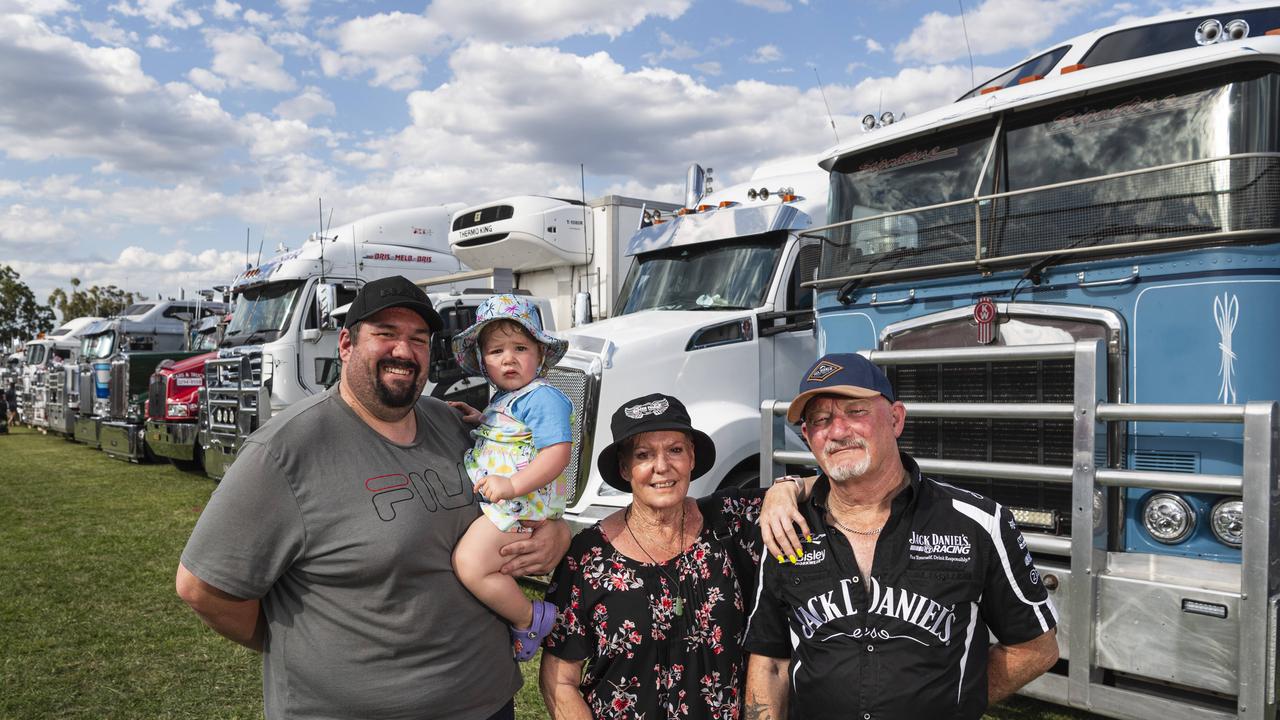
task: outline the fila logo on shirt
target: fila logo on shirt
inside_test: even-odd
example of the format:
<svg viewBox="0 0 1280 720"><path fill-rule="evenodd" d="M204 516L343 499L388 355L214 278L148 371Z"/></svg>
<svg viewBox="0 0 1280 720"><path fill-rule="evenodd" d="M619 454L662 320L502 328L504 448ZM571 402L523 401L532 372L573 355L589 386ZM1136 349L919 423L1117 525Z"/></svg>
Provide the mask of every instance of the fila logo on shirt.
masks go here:
<svg viewBox="0 0 1280 720"><path fill-rule="evenodd" d="M968 562L971 551L971 542L966 534L953 534L919 533L912 530L909 541L910 558L914 560L941 560L953 562Z"/></svg>

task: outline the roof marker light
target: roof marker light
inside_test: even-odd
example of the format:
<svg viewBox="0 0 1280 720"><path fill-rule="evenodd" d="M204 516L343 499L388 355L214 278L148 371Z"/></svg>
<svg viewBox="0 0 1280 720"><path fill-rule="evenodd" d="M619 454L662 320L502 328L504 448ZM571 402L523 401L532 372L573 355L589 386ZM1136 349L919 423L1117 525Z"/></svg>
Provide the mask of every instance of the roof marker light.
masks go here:
<svg viewBox="0 0 1280 720"><path fill-rule="evenodd" d="M715 206L708 204L701 204L696 207L696 212L700 213L705 212L714 208Z"/></svg>
<svg viewBox="0 0 1280 720"><path fill-rule="evenodd" d="M1085 69L1086 65L1082 63L1070 65L1065 66L1060 70L1060 74L1066 74L1074 72Z"/></svg>
<svg viewBox="0 0 1280 720"><path fill-rule="evenodd" d="M1033 74L1019 79L1018 84L1021 85L1041 80L1043 79L1043 75Z"/></svg>
<svg viewBox="0 0 1280 720"><path fill-rule="evenodd" d="M1280 28L1272 28L1274 29L1267 30L1264 34L1267 36L1280 36Z"/></svg>
<svg viewBox="0 0 1280 720"><path fill-rule="evenodd" d="M1003 86L993 86L984 88L980 91L980 95L984 95L993 93L1003 89Z"/></svg>
<svg viewBox="0 0 1280 720"><path fill-rule="evenodd" d="M724 200L719 202L719 208L724 208L731 207L737 203L728 200Z"/></svg>

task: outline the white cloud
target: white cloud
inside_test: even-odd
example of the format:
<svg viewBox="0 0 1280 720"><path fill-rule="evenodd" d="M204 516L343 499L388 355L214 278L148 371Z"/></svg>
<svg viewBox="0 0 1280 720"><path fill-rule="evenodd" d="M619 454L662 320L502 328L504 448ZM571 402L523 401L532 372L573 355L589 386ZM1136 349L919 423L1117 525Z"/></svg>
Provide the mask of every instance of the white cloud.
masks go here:
<svg viewBox="0 0 1280 720"><path fill-rule="evenodd" d="M239 4L225 0L215 0L211 10L216 17L226 20L232 20L236 18L241 9Z"/></svg>
<svg viewBox="0 0 1280 720"><path fill-rule="evenodd" d="M198 26L203 20L197 11L183 7L182 0L138 0L134 2L122 0L110 6L110 9L124 16L133 17L141 16L153 24L182 29Z"/></svg>
<svg viewBox="0 0 1280 720"><path fill-rule="evenodd" d="M491 0L482 4L469 0L435 0L423 14L392 12L353 18L331 30L336 46L317 49L323 72L328 76L352 77L371 71L373 85L407 91L418 86L426 69L424 58L433 58L455 43L488 40L521 44L549 42L579 35L605 35L613 39L631 30L648 18L659 17L674 20L684 14L692 0L639 0L590 3L579 0ZM699 54L693 48L671 46L654 57L692 58Z"/></svg>
<svg viewBox="0 0 1280 720"><path fill-rule="evenodd" d="M300 94L275 106L273 112L282 119L295 120L306 122L316 115L335 115L336 107L332 101L328 99L319 87L309 86Z"/></svg>
<svg viewBox="0 0 1280 720"><path fill-rule="evenodd" d="M13 14L26 14L38 17L49 15L54 15L74 10L75 6L68 0L0 0L0 13Z"/></svg>
<svg viewBox="0 0 1280 720"><path fill-rule="evenodd" d="M130 245L113 258L86 258L48 262L18 261L11 263L40 300L44 300L55 286L69 289L68 280L74 276L82 281L82 287L111 285L149 297L160 295L176 297L183 288L189 297L196 291L227 282L243 269L244 252L206 250L198 252L180 249L157 252Z"/></svg>
<svg viewBox="0 0 1280 720"><path fill-rule="evenodd" d="M873 38L864 38L866 51L870 53L881 53L885 50L884 46Z"/></svg>
<svg viewBox="0 0 1280 720"><path fill-rule="evenodd" d="M701 63L693 65L694 69L704 74L712 76L719 76L722 72L722 68L721 63L713 61Z"/></svg>
<svg viewBox="0 0 1280 720"><path fill-rule="evenodd" d="M0 214L0 249L9 249L13 251L24 249L33 250L43 247L46 252L54 247L66 247L72 236L67 229L47 208L30 206L19 203L13 203Z"/></svg>
<svg viewBox="0 0 1280 720"><path fill-rule="evenodd" d="M1089 5L1070 0L986 0L965 16L963 23L975 55L990 55L1017 48L1031 48L1046 42L1056 30ZM907 39L894 47L894 59L900 62L939 63L967 57L966 39L960 17L935 11L926 15Z"/></svg>
<svg viewBox="0 0 1280 720"><path fill-rule="evenodd" d="M91 36L100 43L117 46L126 46L132 43L136 43L138 39L137 33L121 28L113 17L104 22L97 22L86 20L81 20L82 25Z"/></svg>
<svg viewBox="0 0 1280 720"><path fill-rule="evenodd" d="M279 3L287 15L294 16L304 16L310 11L311 0L279 0Z"/></svg>
<svg viewBox="0 0 1280 720"><path fill-rule="evenodd" d="M747 62L758 64L762 64L776 62L782 59L783 54L777 46L771 44L767 44L757 48L751 55L746 58Z"/></svg>
<svg viewBox="0 0 1280 720"><path fill-rule="evenodd" d="M243 12L243 18L246 23L261 28L270 28L274 26L275 22L273 16L269 13L262 12L251 9Z"/></svg>
<svg viewBox="0 0 1280 720"><path fill-rule="evenodd" d="M469 38L518 43L536 43L554 41L577 35L604 35L615 38L633 29L647 18L658 17L674 20L680 17L689 7L691 0L630 0L626 2L583 2L579 0L491 0L481 3L470 0L435 0L426 11L428 16L458 39Z"/></svg>
<svg viewBox="0 0 1280 720"><path fill-rule="evenodd" d="M664 31L659 31L658 36L658 43L663 49L657 53L646 53L642 56L649 65L659 65L665 60L670 59L680 61L692 59L700 56L701 52L688 43L677 39Z"/></svg>
<svg viewBox="0 0 1280 720"><path fill-rule="evenodd" d="M11 158L34 162L50 158L88 158L105 168L114 167L147 173L199 167L209 172L210 162L237 136L234 124L216 102L181 84L160 85L142 71L139 55L131 49L92 47L53 33L47 26L30 16L0 15L0 84L5 94L5 112L0 115L0 152Z"/></svg>
<svg viewBox="0 0 1280 720"><path fill-rule="evenodd" d="M255 34L244 32L234 33L218 31L213 31L206 34L206 42L215 54L211 70L220 76L232 87L244 86L283 92L292 91L296 86L295 80L283 69L283 57Z"/></svg>
<svg viewBox="0 0 1280 720"><path fill-rule="evenodd" d="M166 37L157 34L153 34L148 36L145 42L145 46L150 49L165 51L169 51L174 49Z"/></svg>
<svg viewBox="0 0 1280 720"><path fill-rule="evenodd" d="M188 78L194 85L207 92L218 93L222 92L226 87L226 82L219 76L202 68L192 68L188 73Z"/></svg>
<svg viewBox="0 0 1280 720"><path fill-rule="evenodd" d="M414 92L407 98L414 125L393 136L371 141L343 159L367 168L386 168L361 190L363 194L380 189L404 198L437 197L465 187L475 201L513 193L577 193L579 160L586 163L586 173L604 184L654 188L680 182L690 158L715 167L719 178L744 177L762 160L819 149L828 140L826 113L819 91L746 80L712 90L688 75L664 69L648 68L629 72L603 52L583 57L548 48L514 48L488 43L471 43L451 56L452 80L434 89ZM577 88L571 100L558 89ZM564 98L563 102L547 102L548 97ZM835 113L847 111L833 102ZM777 132L782 126L795 132Z"/></svg>
<svg viewBox="0 0 1280 720"><path fill-rule="evenodd" d="M736 0L741 4L757 8L772 13L776 13L789 12L792 8L791 4L786 0Z"/></svg>

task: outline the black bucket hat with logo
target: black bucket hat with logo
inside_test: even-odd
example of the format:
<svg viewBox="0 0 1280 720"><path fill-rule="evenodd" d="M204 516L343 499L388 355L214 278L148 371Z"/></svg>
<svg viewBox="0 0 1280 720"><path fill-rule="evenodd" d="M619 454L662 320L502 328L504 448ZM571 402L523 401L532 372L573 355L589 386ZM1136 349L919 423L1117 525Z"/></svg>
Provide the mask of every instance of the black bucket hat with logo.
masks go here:
<svg viewBox="0 0 1280 720"><path fill-rule="evenodd" d="M404 307L414 311L422 317L432 332L440 332L443 328L443 319L434 309L429 298L421 288L403 276L391 276L366 283L361 289L349 307L343 326L347 329L385 309L395 307Z"/></svg>
<svg viewBox="0 0 1280 720"><path fill-rule="evenodd" d="M597 460L597 468L608 485L624 492L631 492L630 482L623 478L619 469L618 452L623 441L643 433L658 431L684 431L692 436L695 454L695 462L689 479L696 479L710 470L715 462L716 455L714 442L708 435L692 426L689 414L683 403L675 397L659 393L655 393L628 401L616 410L611 419L613 442L601 451Z"/></svg>

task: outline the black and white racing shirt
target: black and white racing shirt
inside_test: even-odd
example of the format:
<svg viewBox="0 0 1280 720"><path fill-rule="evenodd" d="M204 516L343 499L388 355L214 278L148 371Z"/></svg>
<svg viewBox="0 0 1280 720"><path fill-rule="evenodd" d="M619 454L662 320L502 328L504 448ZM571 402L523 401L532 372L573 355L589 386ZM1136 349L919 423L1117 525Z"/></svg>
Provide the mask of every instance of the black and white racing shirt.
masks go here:
<svg viewBox="0 0 1280 720"><path fill-rule="evenodd" d="M744 645L750 653L790 659L791 692L788 712L791 718L980 718L987 705L988 628L1005 645L1030 641L1056 626L1057 614L1009 511L988 498L920 476L917 464L904 453L901 461L912 477L909 485L892 501L891 514L879 537L869 578L861 579L851 546L843 534L825 522L829 480L821 475L802 510L813 534L797 564L764 558Z"/></svg>

